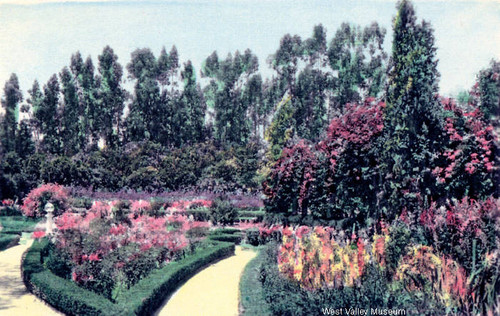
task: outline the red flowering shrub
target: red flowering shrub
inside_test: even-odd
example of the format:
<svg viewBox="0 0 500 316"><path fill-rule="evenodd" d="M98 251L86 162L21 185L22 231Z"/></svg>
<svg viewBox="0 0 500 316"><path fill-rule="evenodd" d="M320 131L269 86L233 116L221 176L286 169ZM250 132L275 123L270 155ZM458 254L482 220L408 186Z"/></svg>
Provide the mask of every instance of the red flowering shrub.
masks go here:
<svg viewBox="0 0 500 316"><path fill-rule="evenodd" d="M34 189L26 196L21 207L21 210L25 216L32 217L41 217L45 216L45 205L49 202L54 205L54 217L61 214L69 209L69 196L64 187L57 184L52 184L48 183Z"/></svg>
<svg viewBox="0 0 500 316"><path fill-rule="evenodd" d="M460 198L465 195L475 198L486 198L494 192L496 183L494 172L497 168L495 164L495 143L497 139L493 131L493 126L483 120L483 115L479 108L472 107L472 111L468 112L457 106L452 99L442 98L441 102L447 114L445 125L445 131L448 137L448 141L442 152L442 156L436 159L436 165L432 171L436 179L439 188L452 196Z"/></svg>
<svg viewBox="0 0 500 316"><path fill-rule="evenodd" d="M461 263L464 268L470 273L475 269L474 265L497 247L496 242L500 226L499 218L500 212L497 199L490 198L483 201L478 201L465 197L461 200L452 202L448 206L437 207L434 202L429 209L423 211L420 217L420 223L428 230L431 235L432 241L437 249Z"/></svg>
<svg viewBox="0 0 500 316"><path fill-rule="evenodd" d="M317 159L310 146L304 140L300 140L297 144L289 148L284 148L281 156L272 168L269 181L264 184L265 188L264 192L268 198L267 204L269 212L285 212L288 216L297 215L302 216L306 215L310 196L310 188L314 180L315 172L315 168L317 164Z"/></svg>
<svg viewBox="0 0 500 316"><path fill-rule="evenodd" d="M9 207L14 205L14 201L11 199L5 199L1 201L2 205L5 206Z"/></svg>

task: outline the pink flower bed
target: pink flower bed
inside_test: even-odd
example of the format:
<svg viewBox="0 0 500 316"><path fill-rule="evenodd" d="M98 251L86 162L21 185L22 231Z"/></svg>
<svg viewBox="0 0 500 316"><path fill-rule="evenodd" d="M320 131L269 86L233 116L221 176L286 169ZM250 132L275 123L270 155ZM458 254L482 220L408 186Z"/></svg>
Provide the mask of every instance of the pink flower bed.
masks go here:
<svg viewBox="0 0 500 316"><path fill-rule="evenodd" d="M117 202L95 201L88 212L81 214L66 212L55 218L56 229L54 248L48 265L56 267L62 271L52 271L66 278L70 278L81 286L97 292L101 292L110 299L114 299L121 288L127 288L134 284L154 269L160 268L169 262L181 258L193 249L204 237L208 231L209 224L204 222L189 221L187 217L181 214L157 217L145 215L140 211L150 208L151 204L147 201L131 201L129 213L122 217L116 215ZM35 238L43 237L40 231Z"/></svg>

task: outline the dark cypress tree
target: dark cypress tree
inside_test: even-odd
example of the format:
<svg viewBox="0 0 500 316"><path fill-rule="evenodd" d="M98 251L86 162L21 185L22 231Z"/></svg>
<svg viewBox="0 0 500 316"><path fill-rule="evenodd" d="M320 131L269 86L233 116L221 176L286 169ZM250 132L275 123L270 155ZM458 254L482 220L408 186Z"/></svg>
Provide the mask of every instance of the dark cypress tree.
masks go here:
<svg viewBox="0 0 500 316"><path fill-rule="evenodd" d="M19 104L22 100L22 93L20 89L19 84L18 78L16 74L12 74L8 81L5 83L4 90L4 97L1 101L3 107L5 111L4 117L2 123L2 129L1 142L4 152L9 152L15 150L15 139L17 127L17 122L19 114Z"/></svg>
<svg viewBox="0 0 500 316"><path fill-rule="evenodd" d="M43 94L40 88L39 84L37 80L35 80L30 90L28 90L29 97L27 100L27 102L31 108L33 114L37 112L42 105L43 101ZM40 120L36 116L31 114L29 122L31 126L33 132L35 147L38 152L40 146L42 130L42 124Z"/></svg>
<svg viewBox="0 0 500 316"><path fill-rule="evenodd" d="M437 64L433 32L429 24L424 21L417 25L414 8L409 1L404 0L398 4L398 12L394 22L394 36L387 94L387 105L385 109L385 140L382 160L386 178L384 182L387 203L386 210L401 211L404 207L410 211L428 203L431 195L430 189L433 180L430 173L433 160L439 149L442 132L441 124L443 111L438 99L438 80L439 74L436 68ZM403 196L402 191L409 192L410 199Z"/></svg>

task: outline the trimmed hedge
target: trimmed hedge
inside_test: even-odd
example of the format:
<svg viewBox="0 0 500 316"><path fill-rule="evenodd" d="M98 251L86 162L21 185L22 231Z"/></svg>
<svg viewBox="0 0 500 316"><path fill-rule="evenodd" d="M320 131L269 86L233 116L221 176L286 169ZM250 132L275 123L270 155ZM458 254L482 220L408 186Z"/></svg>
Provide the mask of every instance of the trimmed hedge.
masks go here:
<svg viewBox="0 0 500 316"><path fill-rule="evenodd" d="M8 235L3 234L1 235L0 236L0 251L7 249L15 245L19 242L20 238L20 236L18 235L12 235L8 234Z"/></svg>
<svg viewBox="0 0 500 316"><path fill-rule="evenodd" d="M234 243L211 242L212 246L202 249L191 256L179 261L171 263L166 267L154 271L127 291L113 303L102 296L79 287L71 281L58 277L43 266L42 259L42 253L49 242L35 242L25 255L22 266L23 279L29 290L62 312L68 315L150 315L164 302L165 298L172 294L181 284L204 267L213 262L234 254Z"/></svg>
<svg viewBox="0 0 500 316"><path fill-rule="evenodd" d="M228 242L238 244L241 242L242 238L243 237L239 234L215 234L209 236L209 239L222 242Z"/></svg>
<svg viewBox="0 0 500 316"><path fill-rule="evenodd" d="M218 228L211 233L214 234L219 234L217 235L226 234L232 234L239 233L240 231L239 229L235 228Z"/></svg>
<svg viewBox="0 0 500 316"><path fill-rule="evenodd" d="M239 229L233 228L220 228L211 232L209 236L209 239L223 242L229 242L237 244L241 243L242 237L242 236Z"/></svg>
<svg viewBox="0 0 500 316"><path fill-rule="evenodd" d="M238 214L241 217L262 217L266 215L265 211L239 211Z"/></svg>

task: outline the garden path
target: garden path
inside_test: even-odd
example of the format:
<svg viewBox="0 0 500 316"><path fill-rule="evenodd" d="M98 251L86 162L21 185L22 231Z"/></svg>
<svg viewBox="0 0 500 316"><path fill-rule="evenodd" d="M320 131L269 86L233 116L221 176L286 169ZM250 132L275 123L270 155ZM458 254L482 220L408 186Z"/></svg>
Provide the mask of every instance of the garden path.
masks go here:
<svg viewBox="0 0 500 316"><path fill-rule="evenodd" d="M255 252L251 250L243 250L240 246L236 246L235 255L220 261L208 267L195 275L176 291L172 296L159 310L156 316L178 316L195 315L212 316L223 316L238 315L239 297L239 283L241 275L248 262L256 256Z"/></svg>
<svg viewBox="0 0 500 316"><path fill-rule="evenodd" d="M53 309L35 296L28 292L22 280L20 269L21 258L24 252L28 249L32 242L32 239L19 245L0 252L0 316L17 316L21 315L26 316L37 316L41 315L45 316L58 315L63 315Z"/></svg>

